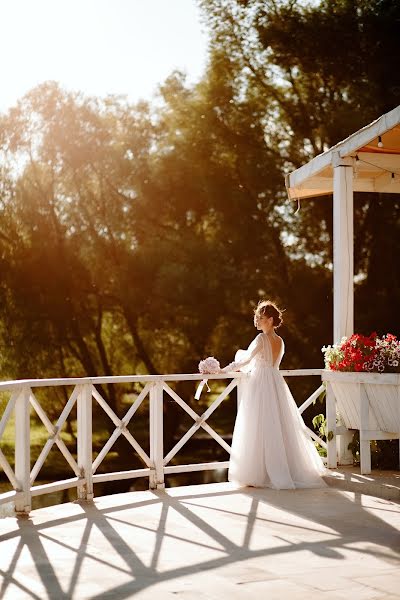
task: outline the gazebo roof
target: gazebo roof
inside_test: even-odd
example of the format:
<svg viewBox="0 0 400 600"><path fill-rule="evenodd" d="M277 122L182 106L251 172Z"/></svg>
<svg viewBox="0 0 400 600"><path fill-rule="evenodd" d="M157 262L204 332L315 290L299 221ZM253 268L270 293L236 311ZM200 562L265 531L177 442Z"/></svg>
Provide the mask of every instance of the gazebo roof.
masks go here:
<svg viewBox="0 0 400 600"><path fill-rule="evenodd" d="M354 168L353 191L369 192L400 193L400 105L396 108L354 133L325 152L317 156L309 162L286 176L286 185L290 199L295 199L330 194L333 190L333 169L345 159L352 161Z"/></svg>

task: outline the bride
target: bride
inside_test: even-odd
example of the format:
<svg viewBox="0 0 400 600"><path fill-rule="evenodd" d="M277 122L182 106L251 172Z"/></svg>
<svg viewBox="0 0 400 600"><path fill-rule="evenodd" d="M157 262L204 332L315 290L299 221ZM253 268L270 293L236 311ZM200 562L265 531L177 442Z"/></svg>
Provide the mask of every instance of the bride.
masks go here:
<svg viewBox="0 0 400 600"><path fill-rule="evenodd" d="M233 433L228 480L243 486L268 487L278 489L286 489L322 487L326 485L322 478L326 472L321 459L311 439L289 389L278 368L284 353L284 341L275 331L282 324L282 313L272 301L261 301L255 310L254 324L257 329L263 331L252 342L247 351L239 350L236 354L234 361L221 370L227 372L240 370L249 372L249 377L243 381L243 390Z"/></svg>

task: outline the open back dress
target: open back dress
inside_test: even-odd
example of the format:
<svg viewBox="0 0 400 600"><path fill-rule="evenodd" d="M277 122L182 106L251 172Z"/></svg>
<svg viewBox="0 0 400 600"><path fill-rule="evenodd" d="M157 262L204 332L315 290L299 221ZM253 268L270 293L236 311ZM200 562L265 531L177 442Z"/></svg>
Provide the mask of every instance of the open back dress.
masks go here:
<svg viewBox="0 0 400 600"><path fill-rule="evenodd" d="M242 392L233 434L228 479L242 486L269 487L276 489L286 489L324 487L326 485L322 477L326 470L303 421L292 395L279 369L284 352L284 343L281 338L281 349L274 363L271 343L267 334L260 333L250 345L247 351L240 350L236 353L235 361L226 367L223 371L247 371L250 375L241 382Z"/></svg>

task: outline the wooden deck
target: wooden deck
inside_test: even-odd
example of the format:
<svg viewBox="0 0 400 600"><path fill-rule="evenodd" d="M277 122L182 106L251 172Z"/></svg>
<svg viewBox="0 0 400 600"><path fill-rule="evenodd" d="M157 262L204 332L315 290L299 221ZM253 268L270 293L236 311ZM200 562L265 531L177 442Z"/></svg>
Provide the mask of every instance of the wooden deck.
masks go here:
<svg viewBox="0 0 400 600"><path fill-rule="evenodd" d="M170 598L201 599L291 598L308 600L316 594L327 600L352 597L358 600L372 598L389 600L400 597L400 505L393 501L329 487L317 490L278 491L249 488L236 489L231 483L221 483L123 494L98 498L92 503L70 503L32 511L29 518L0 520L0 596L3 600L44 599L166 599Z"/></svg>

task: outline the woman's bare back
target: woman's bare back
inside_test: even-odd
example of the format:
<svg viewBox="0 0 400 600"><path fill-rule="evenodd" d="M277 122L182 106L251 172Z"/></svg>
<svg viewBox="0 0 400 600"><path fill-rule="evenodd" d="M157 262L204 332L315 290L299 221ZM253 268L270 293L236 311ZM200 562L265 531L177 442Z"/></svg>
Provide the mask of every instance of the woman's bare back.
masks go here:
<svg viewBox="0 0 400 600"><path fill-rule="evenodd" d="M271 346L272 356L272 364L275 365L281 353L283 341L281 337L279 336L268 336L269 341Z"/></svg>

